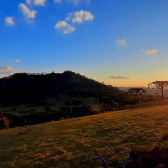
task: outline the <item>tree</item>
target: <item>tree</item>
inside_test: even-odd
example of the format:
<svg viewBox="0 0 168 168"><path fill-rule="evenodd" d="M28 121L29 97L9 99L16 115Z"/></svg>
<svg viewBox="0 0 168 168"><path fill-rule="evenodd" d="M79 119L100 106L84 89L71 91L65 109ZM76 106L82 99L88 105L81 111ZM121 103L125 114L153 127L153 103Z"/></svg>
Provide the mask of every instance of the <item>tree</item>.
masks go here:
<svg viewBox="0 0 168 168"><path fill-rule="evenodd" d="M72 102L74 97L78 96L78 92L72 91L68 92L66 92L67 95L70 99L70 110L72 116Z"/></svg>
<svg viewBox="0 0 168 168"><path fill-rule="evenodd" d="M129 94L133 94L136 95L137 99L137 103L138 102L139 96L140 95L144 94L145 96L147 92L144 88L130 88L128 91Z"/></svg>
<svg viewBox="0 0 168 168"><path fill-rule="evenodd" d="M163 100L163 92L165 87L168 87L168 81L156 81L154 82L153 82L149 84L148 85L148 89L162 90L161 91L161 96Z"/></svg>
<svg viewBox="0 0 168 168"><path fill-rule="evenodd" d="M111 98L105 97L101 97L99 100L99 104L100 104L102 108L101 109L102 112L107 111L119 110L118 109L118 103L113 101Z"/></svg>

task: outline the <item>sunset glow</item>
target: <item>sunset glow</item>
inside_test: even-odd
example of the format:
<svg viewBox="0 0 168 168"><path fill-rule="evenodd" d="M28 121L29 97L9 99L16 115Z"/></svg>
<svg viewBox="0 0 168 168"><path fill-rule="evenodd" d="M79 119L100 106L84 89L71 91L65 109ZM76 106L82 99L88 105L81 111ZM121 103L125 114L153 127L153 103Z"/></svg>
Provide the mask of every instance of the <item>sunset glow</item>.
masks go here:
<svg viewBox="0 0 168 168"><path fill-rule="evenodd" d="M70 70L84 75L90 78L115 86L146 86L149 82L157 80L166 80L166 73L168 70L167 64L168 60L167 54L168 54L167 42L168 36L167 31L168 27L167 20L168 10L167 12L168 3L166 0L160 1L144 1L146 0L137 1L131 0L127 1L123 0L119 1L83 0L30 0L17 0L10 2L10 0L0 1L0 77L8 76L14 72L27 72L31 73L38 72L53 72L60 73L64 70ZM12 67L10 72L7 67Z"/></svg>

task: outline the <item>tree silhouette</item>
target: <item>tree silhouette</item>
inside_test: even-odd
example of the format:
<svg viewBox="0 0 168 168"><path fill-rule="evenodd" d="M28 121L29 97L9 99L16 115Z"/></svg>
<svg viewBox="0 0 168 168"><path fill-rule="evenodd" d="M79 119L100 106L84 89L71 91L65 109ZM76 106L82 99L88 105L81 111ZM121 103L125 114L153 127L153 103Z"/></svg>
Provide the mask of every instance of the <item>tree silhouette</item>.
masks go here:
<svg viewBox="0 0 168 168"><path fill-rule="evenodd" d="M137 99L137 101L138 103L139 95L145 94L144 95L148 92L143 88L130 88L128 91L129 94L133 94L136 95Z"/></svg>
<svg viewBox="0 0 168 168"><path fill-rule="evenodd" d="M70 100L70 110L72 116L72 102L74 97L78 96L78 92L74 91L68 91L70 92L66 92L66 93Z"/></svg>
<svg viewBox="0 0 168 168"><path fill-rule="evenodd" d="M165 87L168 87L168 81L156 81L154 82L153 82L149 84L148 85L148 89L162 90L161 91L161 96L163 100L163 92Z"/></svg>
<svg viewBox="0 0 168 168"><path fill-rule="evenodd" d="M102 108L101 109L102 112L107 111L119 110L118 109L118 105L120 105L116 102L115 102L111 99L107 97L101 97L99 100L99 104L100 104Z"/></svg>

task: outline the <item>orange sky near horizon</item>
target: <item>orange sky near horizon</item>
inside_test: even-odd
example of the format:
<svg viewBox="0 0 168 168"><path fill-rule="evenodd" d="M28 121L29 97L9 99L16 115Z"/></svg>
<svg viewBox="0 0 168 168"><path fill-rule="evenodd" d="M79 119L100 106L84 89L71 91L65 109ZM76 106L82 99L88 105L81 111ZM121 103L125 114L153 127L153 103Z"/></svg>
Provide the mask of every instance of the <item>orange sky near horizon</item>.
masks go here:
<svg viewBox="0 0 168 168"><path fill-rule="evenodd" d="M113 79L102 79L97 81L102 82L103 82L107 85L111 85L115 87L148 87L148 84L152 82L154 81L147 82L149 81L143 81L137 80L139 81L131 80L132 79L128 80L121 79L119 80L115 79L111 80Z"/></svg>

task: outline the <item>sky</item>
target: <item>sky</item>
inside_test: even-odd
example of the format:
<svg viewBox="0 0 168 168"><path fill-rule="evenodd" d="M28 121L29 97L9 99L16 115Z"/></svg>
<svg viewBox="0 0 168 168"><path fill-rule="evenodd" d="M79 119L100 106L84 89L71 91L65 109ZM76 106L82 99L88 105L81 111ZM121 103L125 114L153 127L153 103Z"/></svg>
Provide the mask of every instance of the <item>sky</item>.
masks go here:
<svg viewBox="0 0 168 168"><path fill-rule="evenodd" d="M38 73L43 72L50 73L54 71L56 73L61 73L65 70L70 70L109 85L122 87L141 86L146 86L150 83L157 80L167 80L168 64L168 11L168 0L0 0L0 77L8 76L14 73L24 72L31 73Z"/></svg>

